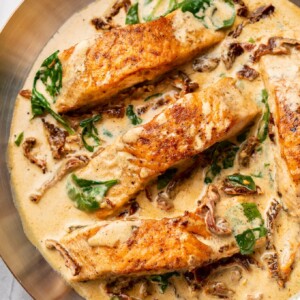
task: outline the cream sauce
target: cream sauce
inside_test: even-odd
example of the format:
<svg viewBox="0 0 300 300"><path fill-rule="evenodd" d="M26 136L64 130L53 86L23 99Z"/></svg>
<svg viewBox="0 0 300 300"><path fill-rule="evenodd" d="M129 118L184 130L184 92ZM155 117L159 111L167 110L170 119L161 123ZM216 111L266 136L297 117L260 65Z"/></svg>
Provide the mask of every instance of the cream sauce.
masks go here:
<svg viewBox="0 0 300 300"><path fill-rule="evenodd" d="M52 266L56 270L68 281L69 272L58 253L46 249L44 243L47 238L59 239L65 234L70 226L93 224L97 219L93 216L76 209L66 194L66 177L46 193L39 204L32 203L28 197L54 174L62 162L53 161L40 118L31 120L30 101L18 96L15 107L9 144L9 164L16 205L19 211L26 235ZM300 290L300 265L296 258L293 270L285 288L279 288L275 280L270 278L266 269L253 268L252 272L243 272L243 277L234 281L231 268L215 273L214 281L224 281L234 292L232 299L247 299L247 295L259 296L263 294L263 299L287 299ZM31 89L34 75L44 59L58 49L63 50L82 40L93 37L97 33L90 23L91 19L105 14L114 1L103 1L95 2L69 19L58 31L43 50L34 65L24 85L24 89ZM219 186L224 176L237 172L254 175L255 183L261 187L263 194L245 197L245 201L256 202L264 217L271 199L277 198L277 184L275 180L276 172L274 157L280 157L277 147L268 140L263 143L260 151L253 157L249 169L240 168L236 161L234 168L224 170L213 182ZM237 41L246 42L251 38L258 44L266 41L268 37L281 35L287 37L300 39L299 24L300 10L283 0L273 0L273 4L276 8L274 15L246 27ZM190 178L184 181L174 201L174 208L169 212L162 211L152 202L148 201L143 191L136 197L141 209L134 217L156 219L181 215L187 210L193 211L196 207L197 202L205 192L204 175L206 170L198 169ZM276 228L275 243L279 251L281 264L288 257L287 252L297 249L299 241L299 223L281 211ZM234 76L244 63L251 65L249 61L249 54L245 53L236 60L231 70L227 71L222 63L211 73L193 73L190 63L182 68L192 79L198 82L201 88L212 84L223 76ZM146 299L216 299L202 291L192 291L182 277L173 277L169 280L172 284L163 295L157 291ZM22 149L15 146L14 141L17 135L24 131L25 138L36 137L38 141L36 152L47 161L49 171L45 174L23 157ZM122 119L105 119L97 125L100 136L104 141L103 146L108 145L133 126L126 117ZM103 283L99 280L83 283L70 283L80 295L88 299L95 300L109 299L103 289ZM260 100L261 91L264 87L260 76L254 83L238 79L237 84L245 96L261 105ZM244 199L222 195L222 200L217 206L217 216L224 216L228 208ZM149 109L142 117L145 123L162 109L155 110ZM113 244L118 240L125 241L131 233L125 228L125 234L106 241ZM220 56L221 50L226 40L208 52L212 56ZM251 10L269 1L245 1ZM145 95L141 98L126 100L136 106L144 105ZM125 15L123 11L115 19L115 23L124 24ZM258 249L254 256L259 260L265 249ZM106 243L103 235L91 243ZM105 135L105 129L112 133L112 138ZM110 228L106 234L115 234L115 230ZM138 296L138 286L132 293ZM252 128L252 132L257 131L257 124ZM274 111L274 104L270 102L271 110ZM128 139L134 139L134 136L124 136ZM237 18L236 25L242 20Z"/></svg>

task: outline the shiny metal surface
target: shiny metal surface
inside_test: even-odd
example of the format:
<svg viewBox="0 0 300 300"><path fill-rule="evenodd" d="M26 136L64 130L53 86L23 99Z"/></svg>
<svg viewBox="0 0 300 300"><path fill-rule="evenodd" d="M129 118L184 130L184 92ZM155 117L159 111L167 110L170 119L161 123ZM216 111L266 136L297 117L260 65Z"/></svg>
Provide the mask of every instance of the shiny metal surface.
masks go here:
<svg viewBox="0 0 300 300"><path fill-rule="evenodd" d="M1 207L0 212L0 254L12 272L34 299L73 299L80 299L51 268L38 252L30 243L24 235L19 217L13 204L6 161L6 150L15 98L23 83L33 63L46 43L62 24L75 12L87 5L94 0L25 0L8 23L0 35L0 191L1 195L0 200ZM293 0L296 4L300 6L300 0Z"/></svg>

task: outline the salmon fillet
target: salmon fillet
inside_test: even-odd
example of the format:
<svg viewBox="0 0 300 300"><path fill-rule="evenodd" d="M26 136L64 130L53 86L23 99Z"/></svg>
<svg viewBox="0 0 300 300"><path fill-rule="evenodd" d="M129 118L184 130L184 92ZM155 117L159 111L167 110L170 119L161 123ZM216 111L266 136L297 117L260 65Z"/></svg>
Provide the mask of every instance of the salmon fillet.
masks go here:
<svg viewBox="0 0 300 300"><path fill-rule="evenodd" d="M58 250L65 260L66 264L72 271L71 281L79 281L92 280L103 277L129 275L147 275L164 273L174 271L189 270L212 262L221 258L231 256L240 251L233 237L228 239L214 237L215 242L220 244L214 249L208 245L212 235L207 231L204 219L193 213L186 213L184 216L170 219L166 218L159 220L136 220L102 221L97 224L73 231L65 236L58 242L51 240L46 240L46 247Z"/></svg>
<svg viewBox="0 0 300 300"><path fill-rule="evenodd" d="M186 95L175 103L169 106L148 123L131 129L118 140L92 159L88 165L76 173L77 177L92 180L102 180L119 179L120 183L112 187L100 204L100 209L95 213L102 218L114 213L148 184L153 179L175 164L185 159L200 153L216 143L226 139L236 134L246 126L256 115L258 111L256 106L251 100L243 98L240 92L235 86L235 81L230 78L223 78L213 85L199 92Z"/></svg>
<svg viewBox="0 0 300 300"><path fill-rule="evenodd" d="M82 108L87 108L100 104L125 89L143 81L150 80L192 59L204 49L215 44L224 38L224 33L207 29L190 13L183 13L180 9L166 16L151 22L113 29L89 40L83 41L72 47L62 52L59 56L63 68L62 88L56 102L56 108L59 113L63 113Z"/></svg>
<svg viewBox="0 0 300 300"><path fill-rule="evenodd" d="M277 164L279 169L278 174L278 181L280 190L283 195L284 202L287 206L292 214L300 216L300 55L299 51L295 50L290 55L276 56L266 56L261 59L260 65L262 72L264 81L270 96L274 100L275 108L275 121L278 131L278 136L281 152L281 157L285 160L286 167L281 165L282 159L278 159Z"/></svg>

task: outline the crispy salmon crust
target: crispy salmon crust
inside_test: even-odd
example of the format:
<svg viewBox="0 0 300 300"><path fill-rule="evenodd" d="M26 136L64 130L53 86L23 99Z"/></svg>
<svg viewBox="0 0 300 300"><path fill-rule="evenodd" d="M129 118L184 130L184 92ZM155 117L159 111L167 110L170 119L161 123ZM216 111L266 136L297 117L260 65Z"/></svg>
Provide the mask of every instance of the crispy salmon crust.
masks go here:
<svg viewBox="0 0 300 300"><path fill-rule="evenodd" d="M103 222L80 229L68 234L58 242L51 240L46 240L46 246L50 249L54 249L58 250L65 260L66 266L72 270L72 275L71 280L76 281L92 280L105 277L114 276L130 275L134 276L166 273L172 271L190 270L194 268L208 264L214 260L233 255L240 251L233 239L227 244L226 251L219 251L213 250L210 246L199 240L200 237L204 241L211 238L211 234L207 231L204 219L193 213L186 213L184 216L170 219L166 218L159 220L111 221ZM124 227L129 226L131 227L129 235L126 233L126 239L119 240L113 236L120 234L120 227L115 227L115 229L109 231L109 236L105 230L110 227L113 228L117 223ZM111 239L115 239L115 244L111 245Z"/></svg>
<svg viewBox="0 0 300 300"><path fill-rule="evenodd" d="M183 13L179 10L151 22L117 28L101 34L95 38L84 41L62 52L59 56L63 68L62 88L56 102L56 108L59 113L63 113L73 110L88 108L100 104L125 89L146 80L151 80L175 67L192 59L204 49L215 44L224 38L224 34L207 29L189 13Z"/></svg>
<svg viewBox="0 0 300 300"><path fill-rule="evenodd" d="M234 135L246 126L256 115L258 111L256 105L248 99L244 99L240 92L235 86L235 81L229 77L220 80L212 86L196 93L186 95L174 104L169 106L148 123L131 129L114 144L110 145L97 156L93 158L87 166L76 173L79 178L95 180L102 180L119 179L120 183L111 188L101 204L100 208L96 213L100 219L114 213L148 184L151 180L165 171L176 163L200 153L217 142L224 140Z"/></svg>
<svg viewBox="0 0 300 300"><path fill-rule="evenodd" d="M295 50L290 55L278 56L266 56L262 58L260 64L264 81L270 95L274 101L275 107L275 121L278 131L278 139L280 144L281 156L284 160L291 178L291 182L286 182L282 167L280 167L279 184L285 202L291 213L300 216L300 139L300 55L299 50Z"/></svg>

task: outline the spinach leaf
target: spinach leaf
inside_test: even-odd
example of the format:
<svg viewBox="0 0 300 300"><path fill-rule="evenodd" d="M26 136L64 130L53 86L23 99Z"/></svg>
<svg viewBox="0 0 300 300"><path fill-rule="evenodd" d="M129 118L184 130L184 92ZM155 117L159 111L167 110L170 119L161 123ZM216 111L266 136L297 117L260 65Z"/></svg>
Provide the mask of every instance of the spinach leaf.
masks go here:
<svg viewBox="0 0 300 300"><path fill-rule="evenodd" d="M175 276L179 276L180 275L176 272L172 272L168 273L160 275L153 275L149 277L149 279L151 282L158 283L160 293L162 293L163 294L166 290L169 284L169 278L170 278L175 275Z"/></svg>
<svg viewBox="0 0 300 300"><path fill-rule="evenodd" d="M133 105L128 105L128 107L126 109L126 115L130 120L133 125L137 125L142 123L142 119L140 118L135 114Z"/></svg>
<svg viewBox="0 0 300 300"><path fill-rule="evenodd" d="M49 103L45 97L41 93L37 91L34 83L34 86L32 90L31 107L33 115L33 118L37 116L43 115L44 113L48 113L58 122L66 129L69 134L74 134L74 131L70 126L61 116L51 109L51 107Z"/></svg>
<svg viewBox="0 0 300 300"><path fill-rule="evenodd" d="M71 200L75 202L78 209L85 211L94 211L100 208L101 201L106 194L110 188L119 182L118 180L100 181L95 181L78 178L75 174L71 174L71 182L68 182L67 186L67 190L68 196Z"/></svg>
<svg viewBox="0 0 300 300"><path fill-rule="evenodd" d="M226 177L234 186L239 186L244 187L249 190L254 191L256 190L256 185L254 181L251 176L239 174L237 172L236 174L230 175Z"/></svg>
<svg viewBox="0 0 300 300"><path fill-rule="evenodd" d="M157 94L150 95L144 99L145 102L151 100L151 99L160 97L164 94L160 93L155 93Z"/></svg>
<svg viewBox="0 0 300 300"><path fill-rule="evenodd" d="M229 221L231 218L231 224L236 224L232 226L234 227L233 232L240 226L247 226L248 228L243 232L235 235L236 241L240 249L241 254L245 255L254 253L253 252L256 240L267 235L267 230L264 225L264 221L255 203L242 203L228 210L232 212L228 215ZM240 209L241 206L243 212L247 219L246 224L244 221L238 220L236 216L240 214L235 214L236 209Z"/></svg>
<svg viewBox="0 0 300 300"><path fill-rule="evenodd" d="M262 216L261 215L258 209L256 204L254 203L241 203L241 204L243 208L244 214L247 218L249 222L250 222L255 219L258 218L263 222Z"/></svg>
<svg viewBox="0 0 300 300"><path fill-rule="evenodd" d="M21 144L23 140L24 136L24 132L21 132L17 137L15 141L14 140L15 145L19 147Z"/></svg>
<svg viewBox="0 0 300 300"><path fill-rule="evenodd" d="M130 7L126 16L125 24L136 24L140 23L138 13L138 3L135 4Z"/></svg>
<svg viewBox="0 0 300 300"><path fill-rule="evenodd" d="M58 55L59 51L57 51L51 55L47 58L45 59L40 68L36 74L36 78L41 80L45 86L48 93L55 99L55 98L59 93L62 86L62 65L58 57Z"/></svg>
<svg viewBox="0 0 300 300"><path fill-rule="evenodd" d="M268 93L265 89L263 90L262 91L262 103L264 103L265 107L265 109L261 120L260 121L259 128L257 133L257 137L258 139L261 143L266 140L266 139L268 135L268 129L270 118L270 110L268 102Z"/></svg>
<svg viewBox="0 0 300 300"><path fill-rule="evenodd" d="M267 230L263 225L261 226L253 229L249 229L245 231L241 234L235 236L235 238L240 249L241 254L244 255L248 255L253 253L256 240L259 238L266 236L267 232ZM258 235L254 234L258 231Z"/></svg>
<svg viewBox="0 0 300 300"><path fill-rule="evenodd" d="M244 255L252 254L256 240L253 230L249 229L238 235L235 238L240 249L241 254Z"/></svg>
<svg viewBox="0 0 300 300"><path fill-rule="evenodd" d="M260 237L258 238L266 236L267 232L267 230L263 225L259 227L253 229L254 232L258 232L259 233L258 237Z"/></svg>
<svg viewBox="0 0 300 300"><path fill-rule="evenodd" d="M94 124L100 120L101 120L102 116L100 115L95 115L94 117L86 119L82 121L81 121L79 125L83 128L82 131L81 136L84 147L89 151L92 152L94 151L94 148L100 144L100 140L98 136L98 131ZM90 145L86 140L86 138L91 138L94 140L95 144L96 145Z"/></svg>
<svg viewBox="0 0 300 300"><path fill-rule="evenodd" d="M218 143L207 151L208 155L211 157L212 164L211 165L207 171L204 179L205 183L211 183L217 175L221 172L222 168L227 169L233 167L236 154L239 148L239 147L235 145L235 144L228 141L225 141Z"/></svg>
<svg viewBox="0 0 300 300"><path fill-rule="evenodd" d="M33 118L37 116L43 115L44 113L48 113L67 130L69 134L74 134L74 130L70 126L59 114L52 110L50 104L43 94L39 93L36 87L38 80L41 80L45 85L47 90L52 97L54 97L58 94L61 87L61 81L62 71L61 64L57 56L58 50L55 53L51 55L42 63L41 67L34 78L31 101L31 107L33 115Z"/></svg>
<svg viewBox="0 0 300 300"><path fill-rule="evenodd" d="M210 0L186 0L181 3L180 4L181 10L184 12L191 12L196 18L200 18L195 14L199 13L200 10L204 11L205 9L211 5L212 1Z"/></svg>
<svg viewBox="0 0 300 300"><path fill-rule="evenodd" d="M178 170L174 168L170 168L163 174L158 176L157 185L157 189L159 190L165 188L168 184L173 178L177 171Z"/></svg>

